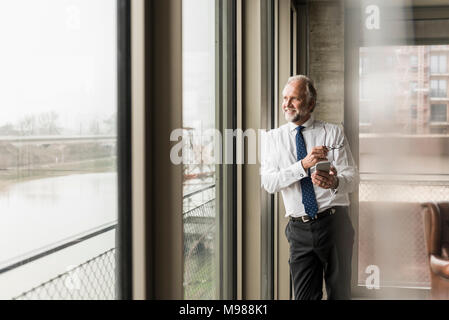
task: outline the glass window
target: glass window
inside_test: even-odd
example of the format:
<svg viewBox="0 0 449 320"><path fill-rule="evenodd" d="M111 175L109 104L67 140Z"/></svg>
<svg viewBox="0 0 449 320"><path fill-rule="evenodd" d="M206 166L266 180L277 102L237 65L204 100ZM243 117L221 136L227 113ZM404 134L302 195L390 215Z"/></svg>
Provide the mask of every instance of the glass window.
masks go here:
<svg viewBox="0 0 449 320"><path fill-rule="evenodd" d="M436 97L434 98L443 97L447 97L447 80L443 79L439 79L437 80L431 80L430 87L431 85L431 97Z"/></svg>
<svg viewBox="0 0 449 320"><path fill-rule="evenodd" d="M446 55L443 55L439 56L439 72L442 73L446 73L447 71L447 57Z"/></svg>
<svg viewBox="0 0 449 320"><path fill-rule="evenodd" d="M439 97L447 97L447 80L439 80Z"/></svg>
<svg viewBox="0 0 449 320"><path fill-rule="evenodd" d="M377 266L380 271L380 287L413 288L427 289L431 286L430 281L422 218L420 211L420 202L435 201L449 201L449 188L447 179L449 158L440 147L449 140L447 121L447 87L449 76L445 75L445 60L440 57L446 48L439 47L439 54L434 54L428 58L429 46L360 47L360 54L373 59L378 56L393 56L397 63L392 67L378 68L359 77L359 87L370 81L379 85L391 81L393 87L399 88L393 98L387 98L388 89L371 96L369 103L372 107L369 131L362 120L366 118L367 102L360 95L359 108L359 171L360 171L358 228L359 232L358 255L358 284L365 287L370 267ZM417 60L421 74L410 72L404 67ZM387 110L392 110L391 106L395 106L395 113L390 112L390 117L385 118L380 116L380 110L388 106ZM432 72L439 72L438 76L431 76Z"/></svg>
<svg viewBox="0 0 449 320"><path fill-rule="evenodd" d="M203 0L183 0L183 126L185 133L186 145L183 149L183 154L191 160L184 164L183 199L184 245L184 299L217 299L219 291L219 244L218 233L219 227L216 213L215 158L215 138L214 131L216 127L215 116L215 81L216 77L215 68L215 30L215 1Z"/></svg>
<svg viewBox="0 0 449 320"><path fill-rule="evenodd" d="M446 73L447 71L447 55L432 55L431 58L431 73L434 74Z"/></svg>
<svg viewBox="0 0 449 320"><path fill-rule="evenodd" d="M438 89L439 85L438 80L431 80L430 85L430 90L431 88L430 95L432 97L437 97L438 95Z"/></svg>
<svg viewBox="0 0 449 320"><path fill-rule="evenodd" d="M17 0L13 1L0 1L0 36L2 43L0 54L0 86L2 90L0 97L0 244L0 299L114 299L116 290L115 232L117 224L117 171L116 167L117 75L117 4L111 0L45 0Z"/></svg>
<svg viewBox="0 0 449 320"><path fill-rule="evenodd" d="M445 104L432 104L431 106L430 121L435 122L447 122L447 105Z"/></svg>
<svg viewBox="0 0 449 320"><path fill-rule="evenodd" d="M438 73L439 70L438 65L439 65L438 60L439 62L438 56L433 55L432 57L431 55L431 73Z"/></svg>

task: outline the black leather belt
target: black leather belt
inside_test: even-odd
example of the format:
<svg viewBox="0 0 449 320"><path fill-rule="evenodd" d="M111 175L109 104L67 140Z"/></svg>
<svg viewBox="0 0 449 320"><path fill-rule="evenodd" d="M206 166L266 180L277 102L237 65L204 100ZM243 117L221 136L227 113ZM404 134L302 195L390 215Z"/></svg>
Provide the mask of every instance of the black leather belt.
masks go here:
<svg viewBox="0 0 449 320"><path fill-rule="evenodd" d="M294 221L299 221L305 223L309 222L313 220L317 220L334 214L336 211L336 209L332 207L327 209L326 210L319 213L314 217L316 218L311 218L311 217L307 215L299 217L290 217L290 220L296 222Z"/></svg>

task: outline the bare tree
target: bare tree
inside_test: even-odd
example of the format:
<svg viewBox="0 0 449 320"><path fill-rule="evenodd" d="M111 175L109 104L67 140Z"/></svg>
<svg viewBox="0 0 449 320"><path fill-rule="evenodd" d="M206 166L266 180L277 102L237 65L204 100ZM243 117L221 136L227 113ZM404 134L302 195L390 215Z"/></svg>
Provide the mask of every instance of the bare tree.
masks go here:
<svg viewBox="0 0 449 320"><path fill-rule="evenodd" d="M116 134L117 132L117 113L113 113L110 117L103 121L104 124L106 128L106 134Z"/></svg>
<svg viewBox="0 0 449 320"><path fill-rule="evenodd" d="M47 112L39 114L39 133L42 134L55 135L60 134L60 132L61 128L57 126L57 121L59 117L59 115L54 111L50 111L52 112Z"/></svg>
<svg viewBox="0 0 449 320"><path fill-rule="evenodd" d="M15 129L13 124L8 122L4 125L0 127L0 136L17 135L20 133Z"/></svg>
<svg viewBox="0 0 449 320"><path fill-rule="evenodd" d="M19 132L20 136L27 136L32 135L37 133L36 116L34 115L27 115L20 120L18 124Z"/></svg>
<svg viewBox="0 0 449 320"><path fill-rule="evenodd" d="M100 127L100 123L98 119L97 118L92 120L91 119L89 126L89 133L95 135L97 135L101 133Z"/></svg>

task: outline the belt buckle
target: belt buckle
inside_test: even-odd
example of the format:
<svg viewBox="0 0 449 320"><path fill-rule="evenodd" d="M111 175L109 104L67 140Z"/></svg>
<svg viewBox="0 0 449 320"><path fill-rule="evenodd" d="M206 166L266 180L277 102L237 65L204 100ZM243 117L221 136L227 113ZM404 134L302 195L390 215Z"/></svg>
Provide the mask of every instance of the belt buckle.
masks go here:
<svg viewBox="0 0 449 320"><path fill-rule="evenodd" d="M306 216L308 215L303 215L302 217L301 215L302 222L305 223L310 221L310 217Z"/></svg>

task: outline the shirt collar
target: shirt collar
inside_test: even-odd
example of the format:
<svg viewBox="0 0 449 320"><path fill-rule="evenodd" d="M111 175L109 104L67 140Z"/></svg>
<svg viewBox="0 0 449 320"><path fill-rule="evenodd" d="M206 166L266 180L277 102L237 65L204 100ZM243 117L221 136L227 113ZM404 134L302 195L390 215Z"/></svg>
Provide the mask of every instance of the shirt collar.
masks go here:
<svg viewBox="0 0 449 320"><path fill-rule="evenodd" d="M301 125L305 128L309 128L310 127L314 128L314 114L312 113L309 119L304 123ZM292 122L290 122L288 123L289 127L289 130L292 131L296 131L296 128L299 126Z"/></svg>

